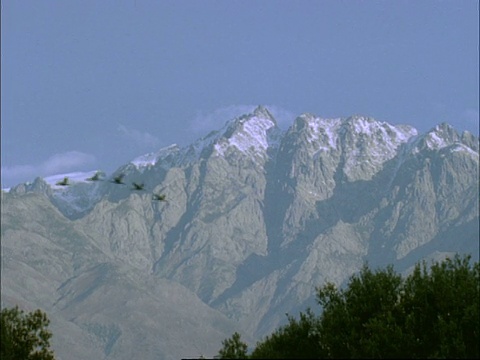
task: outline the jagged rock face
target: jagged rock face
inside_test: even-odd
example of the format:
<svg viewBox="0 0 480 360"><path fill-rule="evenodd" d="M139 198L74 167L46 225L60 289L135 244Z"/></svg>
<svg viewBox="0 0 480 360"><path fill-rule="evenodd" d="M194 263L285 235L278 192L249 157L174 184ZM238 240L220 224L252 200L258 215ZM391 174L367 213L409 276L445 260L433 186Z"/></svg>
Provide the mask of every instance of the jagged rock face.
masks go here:
<svg viewBox="0 0 480 360"><path fill-rule="evenodd" d="M281 131L267 109L260 107L252 113L227 122L223 128L182 149L176 145L139 157L116 171L124 174L125 186L106 181L94 184L82 182L60 189L39 178L32 184L23 184L2 195L2 286L2 302L9 304L19 302L31 307L40 307L53 314L55 329L62 332L62 341L68 343L68 336L77 336L85 345L94 339L92 357L126 358L142 344L146 358L168 358L216 354L222 340L235 330L258 339L286 320L284 313L294 313L314 303L315 287L329 281L341 284L367 260L373 267L394 264L399 271L406 271L419 259L438 258L455 252L470 253L478 260L479 139L469 133L459 134L447 124L441 124L427 133L418 135L415 129L404 125L393 125L358 116L342 119L322 119L310 114L300 115L286 132ZM150 336L137 343L145 332L156 333L163 323L173 326L179 335L157 344ZM152 193L165 193L169 202L152 201ZM146 184L143 191L132 190L129 185L133 181ZM181 300L190 309L180 311L175 306ZM193 333L202 331L202 338L195 343ZM167 296L163 290L177 295ZM28 290L34 283L36 291Z"/></svg>

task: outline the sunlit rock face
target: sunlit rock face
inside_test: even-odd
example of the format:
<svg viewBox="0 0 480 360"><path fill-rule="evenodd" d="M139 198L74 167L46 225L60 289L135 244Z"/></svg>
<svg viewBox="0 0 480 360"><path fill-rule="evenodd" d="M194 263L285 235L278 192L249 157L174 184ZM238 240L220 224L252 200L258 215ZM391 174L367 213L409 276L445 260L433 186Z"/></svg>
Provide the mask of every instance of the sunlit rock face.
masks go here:
<svg viewBox="0 0 480 360"><path fill-rule="evenodd" d="M53 344L58 358L69 359L97 358L130 359L140 354L143 359L170 359L215 355L226 337L238 330L251 344L286 321L285 313L295 314L309 305L314 306L315 288L329 281L341 285L367 261L373 267L393 264L399 272L407 271L420 259L439 259L455 253L470 253L478 261L479 139L469 133L459 134L447 124L441 124L422 135L408 125L394 125L361 116L325 120L312 114L303 114L294 119L290 128L282 131L268 109L260 106L252 113L227 121L224 127L183 148L175 145L138 157L100 181L86 181L96 172L64 174L20 185L2 192L1 225L2 263L2 306L17 304L27 309L43 308L52 320ZM111 179L122 172L124 184L115 184ZM66 175L71 180L68 186L56 185ZM164 194L166 201L156 201L152 194ZM144 190L137 190L130 185L144 183Z"/></svg>

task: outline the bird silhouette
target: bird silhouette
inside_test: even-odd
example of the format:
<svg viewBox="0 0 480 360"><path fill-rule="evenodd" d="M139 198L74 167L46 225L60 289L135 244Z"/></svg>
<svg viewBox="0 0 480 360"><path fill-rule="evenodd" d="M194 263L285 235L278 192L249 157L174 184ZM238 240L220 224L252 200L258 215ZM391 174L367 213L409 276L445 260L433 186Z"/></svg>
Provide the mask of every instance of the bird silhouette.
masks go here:
<svg viewBox="0 0 480 360"><path fill-rule="evenodd" d="M164 194L158 194L154 193L153 196L153 200L159 201L163 201L168 203L168 201L166 199L166 195Z"/></svg>
<svg viewBox="0 0 480 360"><path fill-rule="evenodd" d="M125 175L122 173L112 179L111 182L112 182L116 184L126 184L123 181L123 179Z"/></svg>
<svg viewBox="0 0 480 360"><path fill-rule="evenodd" d="M86 179L88 181L98 181L103 180L100 177L103 173L104 172L98 171L91 177Z"/></svg>
<svg viewBox="0 0 480 360"><path fill-rule="evenodd" d="M132 183L133 187L133 190L144 190L144 185L143 183L139 184L134 182Z"/></svg>
<svg viewBox="0 0 480 360"><path fill-rule="evenodd" d="M58 185L63 186L67 186L70 185L68 177L63 177L65 178L61 181L59 181L55 184Z"/></svg>

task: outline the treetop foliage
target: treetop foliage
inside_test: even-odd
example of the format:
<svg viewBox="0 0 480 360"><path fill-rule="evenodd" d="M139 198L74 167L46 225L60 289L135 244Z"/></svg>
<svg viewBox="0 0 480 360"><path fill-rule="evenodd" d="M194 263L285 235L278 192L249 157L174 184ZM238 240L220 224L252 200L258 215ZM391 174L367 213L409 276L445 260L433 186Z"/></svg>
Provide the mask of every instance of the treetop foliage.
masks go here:
<svg viewBox="0 0 480 360"><path fill-rule="evenodd" d="M235 348L229 348L229 354L235 354L237 358L430 358L479 358L480 330L480 263L470 263L471 256L460 257L456 255L454 259L447 259L428 268L425 261L416 265L412 273L405 278L393 271L393 266L373 271L365 264L359 273L350 277L347 287L339 290L334 284L328 283L317 289L317 302L323 309L318 317L309 309L297 320L288 315L288 323L258 343L250 355L245 352L246 344L241 343L239 334L235 339L243 351L235 352ZM218 355L224 358L223 348ZM230 345L236 347L234 343L226 341Z"/></svg>
<svg viewBox="0 0 480 360"><path fill-rule="evenodd" d="M235 332L230 339L225 339L227 340L222 341L223 348L220 350L219 355L222 359L246 358L247 349L247 345L240 340L240 333Z"/></svg>
<svg viewBox="0 0 480 360"><path fill-rule="evenodd" d="M46 314L38 309L27 314L17 306L11 309L3 308L0 313L0 325L1 329L0 350L1 360L53 360L54 356L53 352L50 348L50 339L52 335L48 329L49 321Z"/></svg>

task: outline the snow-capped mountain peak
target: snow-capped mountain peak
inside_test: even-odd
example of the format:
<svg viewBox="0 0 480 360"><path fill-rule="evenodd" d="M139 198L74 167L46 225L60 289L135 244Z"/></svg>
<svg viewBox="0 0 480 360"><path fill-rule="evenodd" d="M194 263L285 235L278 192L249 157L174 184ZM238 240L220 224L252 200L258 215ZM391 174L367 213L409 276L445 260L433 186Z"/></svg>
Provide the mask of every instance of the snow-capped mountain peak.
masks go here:
<svg viewBox="0 0 480 360"><path fill-rule="evenodd" d="M178 342L156 344L163 324L174 318L195 326L191 336L197 343L218 344L228 329L223 325L213 328L208 324L219 324L219 315L237 324L242 332L261 337L278 326L283 315L307 306L315 299L314 285L332 281L339 287L367 261L375 267L391 264L404 271L426 256L449 256L457 252L469 253L478 260L478 161L479 139L470 133L456 134L447 126L441 125L418 137L415 129L405 125L392 125L364 117L323 119L311 114L300 115L284 135L266 109L259 108L249 114L230 120L221 128L185 147L173 145L139 157L98 181L87 181L95 172L62 174L21 185L2 195L2 249L8 255L2 258L2 271L7 270L6 299L44 308L53 315L62 344L72 338L81 339L78 356L71 356L70 346L60 355L64 358L81 358L85 348L96 348L89 358L131 358L146 342L157 345L145 358L177 358L189 353L179 354ZM175 326L180 329L171 339L181 339L182 344L193 343L183 333L185 326ZM142 343L122 329L134 329L147 340ZM123 186L111 182L120 173L124 174ZM178 316L184 309L194 309L184 318ZM124 317L126 303L134 316ZM198 342L198 329L208 337ZM144 185L140 192L133 182ZM165 195L161 202L155 195ZM216 317L206 317L209 310Z"/></svg>
<svg viewBox="0 0 480 360"><path fill-rule="evenodd" d="M305 119L309 130L308 134L308 138L309 142L318 144L317 151L325 151L337 148L337 143L338 135L337 131L342 119L337 118L335 119L325 119L316 117L306 114L301 117Z"/></svg>
<svg viewBox="0 0 480 360"><path fill-rule="evenodd" d="M460 136L455 129L446 123L441 123L430 130L426 133L419 136L414 139L409 146L409 151L414 154L423 150L436 151L446 148L448 148L452 151L466 151L478 156L478 139L475 145L475 142L472 136L468 132Z"/></svg>
<svg viewBox="0 0 480 360"><path fill-rule="evenodd" d="M214 146L215 150L218 155L223 156L228 148L234 147L243 153L248 153L252 155L257 155L265 152L271 146L277 145L281 131L278 127L274 118L266 108L259 105L252 114L242 116L233 120L232 122L228 123L226 128Z"/></svg>
<svg viewBox="0 0 480 360"><path fill-rule="evenodd" d="M138 169L143 169L154 166L159 163L163 163L168 166L185 164L198 159L204 151L210 152L212 145L217 155L223 156L227 148L234 147L240 151L252 155L265 152L269 147L278 145L282 133L277 124L272 114L263 106L258 106L251 114L243 115L228 121L225 124L220 130L211 132L207 135L197 140L190 145L182 148L175 144L163 148L156 152L149 153L138 157L133 160L129 163Z"/></svg>
<svg viewBox="0 0 480 360"><path fill-rule="evenodd" d="M385 162L392 159L397 155L399 147L404 144L417 135L417 130L411 126L403 125L393 125L367 117L357 116L344 119L338 132L344 149L345 163L345 174L353 179L358 178L369 178L382 169Z"/></svg>
<svg viewBox="0 0 480 360"><path fill-rule="evenodd" d="M426 134L425 139L426 145L431 149L440 149L454 142L459 141L459 136L455 130L449 125L445 123L443 123L436 126Z"/></svg>
<svg viewBox="0 0 480 360"><path fill-rule="evenodd" d="M342 132L349 132L353 134L362 134L373 137L377 137L379 136L392 139L396 142L406 142L410 138L418 133L416 129L407 125L392 125L386 122L375 120L374 118L361 116L356 115L345 119L342 122Z"/></svg>

